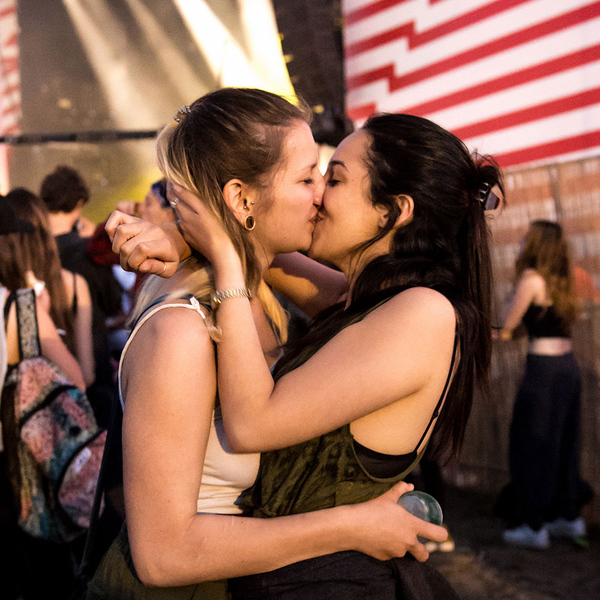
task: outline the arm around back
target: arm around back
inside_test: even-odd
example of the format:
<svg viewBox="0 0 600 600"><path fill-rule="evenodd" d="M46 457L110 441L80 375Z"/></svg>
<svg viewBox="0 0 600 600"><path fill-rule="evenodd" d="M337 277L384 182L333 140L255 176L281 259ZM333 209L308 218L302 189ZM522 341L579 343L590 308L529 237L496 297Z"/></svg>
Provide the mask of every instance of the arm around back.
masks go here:
<svg viewBox="0 0 600 600"><path fill-rule="evenodd" d="M265 274L265 281L290 300L305 313L311 317L315 317L323 310L340 301L348 288L348 283L344 274L307 257L298 252L278 255Z"/></svg>

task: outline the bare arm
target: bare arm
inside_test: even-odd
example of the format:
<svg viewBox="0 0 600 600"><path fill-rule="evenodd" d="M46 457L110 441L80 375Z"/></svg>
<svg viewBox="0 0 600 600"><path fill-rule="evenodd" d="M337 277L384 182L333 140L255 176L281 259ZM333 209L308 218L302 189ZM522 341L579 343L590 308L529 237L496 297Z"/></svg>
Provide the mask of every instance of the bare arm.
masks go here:
<svg viewBox="0 0 600 600"><path fill-rule="evenodd" d="M503 328L500 335L502 339L508 340L512 338L512 334L521 321L531 303L543 296L545 288L545 284L543 278L538 274L531 270L527 270L523 275L519 281L513 298L506 311L506 316Z"/></svg>
<svg viewBox="0 0 600 600"><path fill-rule="evenodd" d="M95 376L95 366L93 350L92 325L92 311L91 298L88 285L84 278L80 275L71 272L63 269L62 272L64 281L68 296L70 299L74 298L73 284L76 288L77 304L77 308L74 325L74 330L76 357L82 372L86 386L90 386L94 382Z"/></svg>
<svg viewBox="0 0 600 600"><path fill-rule="evenodd" d="M83 391L86 389L84 378L80 368L75 358L71 354L60 337L53 322L48 313L38 305L37 312L41 349L42 355L50 360L59 367L71 382L74 385Z"/></svg>
<svg viewBox="0 0 600 600"><path fill-rule="evenodd" d="M217 321L223 332L223 340L217 346L219 366L218 376L219 392L228 440L236 452L250 452L281 448L310 439L393 405L397 437L408 432L408 420L422 420L424 427L443 388L450 364L454 339L455 319L453 307L447 299L433 290L418 288L403 292L375 310L360 322L348 327L336 335L308 361L283 377L275 384L265 361L248 299L239 297L225 299L217 311ZM216 220L192 194L178 187L179 209L184 223L194 223L195 238L202 243L201 252L212 262L217 290L245 288L245 280L240 259L227 235Z"/></svg>
<svg viewBox="0 0 600 600"><path fill-rule="evenodd" d="M422 288L415 288L401 293L357 323L346 328L336 335L305 363L284 376L275 383L261 353L257 334L251 318L249 302L244 297L225 300L217 311L217 320L225 337L218 347L219 372L218 377L221 403L228 440L237 451L263 451L292 445L318 436L408 398L423 398L422 411L432 410L431 400L439 397L450 363L454 337L455 317L453 308L449 301L436 292ZM217 289L240 287L240 282L233 286L235 279L219 275L220 270L216 269Z"/></svg>
<svg viewBox="0 0 600 600"><path fill-rule="evenodd" d="M145 323L134 339L124 362L124 378L126 399L123 432L125 499L129 537L136 570L143 582L150 585L173 586L267 571L304 559L346 549L356 549L381 558L404 554L408 550L423 561L427 556L426 550L414 539L417 533L433 539L446 539L444 530L414 518L395 504L398 496L409 488L404 484L378 499L362 505L339 507L302 515L270 519L259 519L197 513L197 501L216 387L214 350L199 316L190 310L174 309L160 312Z"/></svg>
<svg viewBox="0 0 600 600"><path fill-rule="evenodd" d="M348 283L344 274L296 252L277 256L264 277L266 282L289 299L304 312L309 316L314 317L326 308L341 300L348 288Z"/></svg>

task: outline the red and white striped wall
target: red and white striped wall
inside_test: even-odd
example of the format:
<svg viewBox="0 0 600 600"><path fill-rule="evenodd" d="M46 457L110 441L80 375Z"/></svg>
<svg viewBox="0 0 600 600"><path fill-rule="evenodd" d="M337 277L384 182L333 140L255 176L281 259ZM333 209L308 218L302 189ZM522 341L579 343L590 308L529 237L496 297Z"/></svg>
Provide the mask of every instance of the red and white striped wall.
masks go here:
<svg viewBox="0 0 600 600"><path fill-rule="evenodd" d="M17 19L16 0L0 0L0 133L4 135L18 133L21 114L21 105L19 59L19 48L18 39L19 31Z"/></svg>
<svg viewBox="0 0 600 600"><path fill-rule="evenodd" d="M344 0L347 108L350 118L359 123L375 111L412 113L429 118L452 131L467 143L470 149L493 154L504 167L562 161L600 155L600 0Z"/></svg>
<svg viewBox="0 0 600 600"><path fill-rule="evenodd" d="M0 135L16 134L20 132L21 104L18 37L19 31L17 17L16 0L0 0ZM0 144L0 193L7 193L9 185L8 174L8 159L9 149L5 144Z"/></svg>

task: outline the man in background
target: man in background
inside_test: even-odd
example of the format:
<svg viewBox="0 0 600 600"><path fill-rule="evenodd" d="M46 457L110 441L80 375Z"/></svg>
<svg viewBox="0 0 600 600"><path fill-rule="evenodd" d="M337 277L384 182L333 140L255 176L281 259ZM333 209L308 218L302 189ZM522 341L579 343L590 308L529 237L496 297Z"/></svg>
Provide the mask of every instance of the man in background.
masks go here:
<svg viewBox="0 0 600 600"><path fill-rule="evenodd" d="M50 228L56 240L63 268L81 274L86 280L90 290L92 305L92 329L94 356L96 368L94 384L88 389L88 394L96 410L99 421L108 420L109 399L115 388L113 367L111 366L106 323L106 318L118 315L121 309L121 288L114 277L110 266L98 264L92 260L88 251L89 237L83 237L80 231L81 213L83 207L89 199L89 190L80 174L73 168L66 166L58 166L54 171L45 177L41 185L40 196L49 210Z"/></svg>

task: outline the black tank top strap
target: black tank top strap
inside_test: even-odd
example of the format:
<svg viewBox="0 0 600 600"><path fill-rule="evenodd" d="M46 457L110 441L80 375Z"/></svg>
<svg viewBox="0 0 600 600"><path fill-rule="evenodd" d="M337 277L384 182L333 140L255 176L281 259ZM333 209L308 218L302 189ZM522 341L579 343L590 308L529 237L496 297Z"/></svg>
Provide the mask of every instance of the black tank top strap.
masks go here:
<svg viewBox="0 0 600 600"><path fill-rule="evenodd" d="M5 296L4 313L4 323L5 333L8 325L8 320L10 312L11 307L14 302L16 298L16 293L13 291L9 292L8 289Z"/></svg>
<svg viewBox="0 0 600 600"><path fill-rule="evenodd" d="M73 297L71 311L73 315L77 315L78 305L77 282L77 275L74 271L73 274Z"/></svg>
<svg viewBox="0 0 600 600"><path fill-rule="evenodd" d="M454 369L458 345L458 333L455 333L452 357L450 366L447 378L441 395L432 414L431 418L418 443L415 448L414 452L417 452L426 437L434 422L438 418L443 403L450 385Z"/></svg>

